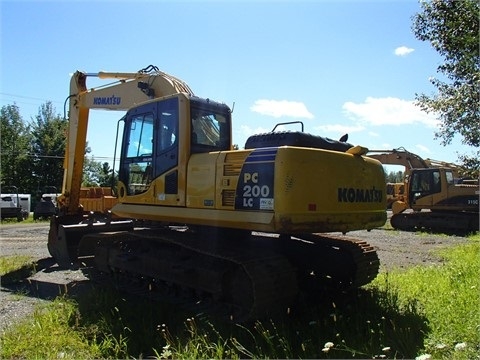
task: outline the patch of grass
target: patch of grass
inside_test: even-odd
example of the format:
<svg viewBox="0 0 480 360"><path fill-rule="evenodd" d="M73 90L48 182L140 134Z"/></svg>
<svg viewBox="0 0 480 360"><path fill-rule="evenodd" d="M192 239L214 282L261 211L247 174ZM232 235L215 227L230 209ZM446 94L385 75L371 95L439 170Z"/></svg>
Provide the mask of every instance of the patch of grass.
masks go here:
<svg viewBox="0 0 480 360"><path fill-rule="evenodd" d="M196 314L173 305L143 298L127 297L111 289L99 288L77 299L77 303L62 298L58 299L49 307L37 310L35 316L2 335L0 358L49 358L53 357L76 358L144 358L150 356L161 358L369 358L414 358L425 353L441 359L470 359L480 357L480 279L480 235L469 238L469 243L440 251L446 261L441 265L383 273L369 286L349 294L325 294L314 300L308 299L299 300L291 312L275 319L264 319L248 324L237 324L221 322L203 314Z"/></svg>
<svg viewBox="0 0 480 360"><path fill-rule="evenodd" d="M79 301L80 327L92 331L87 338L101 349L102 357L117 358L154 356L162 358L328 358L371 357L378 354L388 354L399 357L414 357L423 344L421 331L427 331L425 318L420 315L415 301L399 307L397 294L389 289L384 291L363 290L350 294L336 294L313 301L300 301L293 312L275 319L264 319L248 324L237 324L221 322L203 314L195 314L171 305L143 299L126 298L113 291L101 289Z"/></svg>
<svg viewBox="0 0 480 360"><path fill-rule="evenodd" d="M0 357L5 359L36 358L50 359L54 358L71 359L87 359L98 358L101 354L97 345L92 343L88 343L84 335L84 329L78 329L78 316L76 304L70 300L58 298L54 302L38 307L31 318L27 318L20 322L15 328L5 332L0 338Z"/></svg>
<svg viewBox="0 0 480 360"><path fill-rule="evenodd" d="M14 255L10 256L0 256L0 280L1 284L5 285L17 282L22 280L34 273L36 265L32 257L28 256L18 255Z"/></svg>
<svg viewBox="0 0 480 360"><path fill-rule="evenodd" d="M377 288L383 288L386 281L394 285L400 295L399 299L401 303L415 299L421 306L422 312L428 321L429 330L426 334L423 351L431 355L435 358L456 359L464 359L479 358L480 352L480 235L470 236L468 243L448 249L438 251L439 255L445 259L445 263L439 266L424 267L418 266L403 272L395 272L388 274L383 274L371 285Z"/></svg>
<svg viewBox="0 0 480 360"><path fill-rule="evenodd" d="M33 217L33 212L31 212L26 220L19 221L15 218L11 218L3 219L0 222L2 226L17 225L22 225L43 224L47 224L51 221L48 219L43 219L34 220Z"/></svg>
<svg viewBox="0 0 480 360"><path fill-rule="evenodd" d="M162 324L159 328L165 344L160 350L153 348L154 355L158 358L164 359L171 358L177 358L182 359L191 358L238 359L239 355L234 345L234 340L230 337L225 338L216 328L211 322L205 319L199 321L193 318L187 318L184 322L184 329L187 331L179 337L172 334L170 329L166 324Z"/></svg>
<svg viewBox="0 0 480 360"><path fill-rule="evenodd" d="M21 255L13 255L11 256L0 256L0 276L4 276L6 274L17 270L25 266L33 264L33 259L31 256Z"/></svg>

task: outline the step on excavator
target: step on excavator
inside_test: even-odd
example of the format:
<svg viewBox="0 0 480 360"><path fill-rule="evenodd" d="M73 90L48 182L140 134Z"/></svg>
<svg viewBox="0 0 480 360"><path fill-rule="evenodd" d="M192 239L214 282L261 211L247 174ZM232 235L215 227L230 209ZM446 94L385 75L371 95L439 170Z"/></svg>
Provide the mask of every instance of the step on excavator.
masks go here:
<svg viewBox="0 0 480 360"><path fill-rule="evenodd" d="M398 195L398 199L391 204L393 214L390 221L393 228L406 231L427 231L460 234L466 234L479 231L479 188L478 179L461 179L460 174L461 170L459 166L441 161L427 159L423 159L418 155L410 152L403 148L389 150L370 150L368 156L376 159L385 164L405 166L403 193Z"/></svg>
<svg viewBox="0 0 480 360"><path fill-rule="evenodd" d="M78 71L71 78L69 98L69 124L62 195L58 199L60 212L51 219L48 249L59 265L64 267L77 266L88 259L94 263L95 277L114 281L127 291L147 292L187 299L233 321L247 321L289 308L300 292L326 288L346 290L363 286L376 277L379 267L379 259L374 249L367 242L345 236L348 231L379 228L386 222L385 175L381 163L366 156L367 148L310 134L300 131L277 131L251 136L243 149L236 150L232 144L232 112L228 106L210 99L197 97L185 82L150 66L134 73L86 73ZM96 109L127 111L121 120L123 127L117 185L114 192L115 202L109 201L109 211L93 210L81 198L81 184L89 111ZM88 89L86 82L92 76L116 81L102 87Z"/></svg>

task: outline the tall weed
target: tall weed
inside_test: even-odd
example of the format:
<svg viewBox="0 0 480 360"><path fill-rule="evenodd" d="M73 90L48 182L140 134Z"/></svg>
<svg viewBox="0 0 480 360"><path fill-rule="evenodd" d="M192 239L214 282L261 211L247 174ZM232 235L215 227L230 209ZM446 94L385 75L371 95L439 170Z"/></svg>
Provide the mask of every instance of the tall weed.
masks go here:
<svg viewBox="0 0 480 360"><path fill-rule="evenodd" d="M88 359L100 357L101 353L96 345L87 342L84 336L83 329L78 327L79 314L76 305L73 301L62 298L59 298L54 301L46 305L40 306L36 309L32 317L24 319L14 328L6 331L0 338L0 358L11 359L44 358L43 359L59 358L66 359Z"/></svg>

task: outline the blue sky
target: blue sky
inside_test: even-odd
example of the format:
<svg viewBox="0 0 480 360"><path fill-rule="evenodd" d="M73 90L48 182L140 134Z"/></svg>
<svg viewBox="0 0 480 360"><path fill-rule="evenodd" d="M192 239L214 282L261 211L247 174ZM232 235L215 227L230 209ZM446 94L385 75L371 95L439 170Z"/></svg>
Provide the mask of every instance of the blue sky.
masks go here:
<svg viewBox="0 0 480 360"><path fill-rule="evenodd" d="M411 30L412 16L421 9L416 0L380 1L331 0L327 1L109 1L4 1L0 2L1 20L1 39L0 106L17 103L25 122L34 118L41 104L51 100L57 112L63 116L63 104L68 95L70 75L77 70L93 73L100 71L135 72L151 64L187 82L196 95L235 105L233 115L233 141L242 148L248 136L254 133L271 131L277 122L303 120L307 132L336 139L348 132L350 143L374 149L390 149L402 147L423 157L453 162L457 160L457 153L471 152L457 139L446 148L433 136L438 122L434 116L423 113L412 104L416 93L434 94L429 78L437 76L436 69L442 60L429 44L416 40ZM108 160L113 157L116 123L123 113L103 111L91 111L88 140L96 160ZM103 83L94 79L86 85L93 87Z"/></svg>

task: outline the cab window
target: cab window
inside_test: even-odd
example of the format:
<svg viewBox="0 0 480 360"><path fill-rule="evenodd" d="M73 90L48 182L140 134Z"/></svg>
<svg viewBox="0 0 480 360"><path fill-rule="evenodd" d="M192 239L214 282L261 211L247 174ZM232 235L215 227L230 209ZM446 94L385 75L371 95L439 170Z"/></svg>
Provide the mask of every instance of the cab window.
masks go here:
<svg viewBox="0 0 480 360"><path fill-rule="evenodd" d="M135 115L131 120L129 135L127 146L125 164L128 166L125 168L128 185L127 190L128 195L138 194L146 191L152 179L152 164L153 142L153 113Z"/></svg>
<svg viewBox="0 0 480 360"><path fill-rule="evenodd" d="M418 197L430 194L437 193L441 191L441 183L440 174L439 170L428 170L424 171L419 171L415 172L411 178L412 185L411 187L411 191L414 192L416 197Z"/></svg>
<svg viewBox="0 0 480 360"><path fill-rule="evenodd" d="M430 192L431 186L430 175L432 174L429 172L416 172L412 177L412 191L419 192Z"/></svg>
<svg viewBox="0 0 480 360"><path fill-rule="evenodd" d="M164 100L157 102L157 118L155 127L156 145L154 161L154 178L166 173L168 171L178 165L179 137L179 106L178 97Z"/></svg>
<svg viewBox="0 0 480 360"><path fill-rule="evenodd" d="M127 152L127 157L136 157L144 155L151 155L153 145L152 141L153 137L153 114L148 114L146 115L140 115L136 116L132 119L130 131L130 135Z"/></svg>
<svg viewBox="0 0 480 360"><path fill-rule="evenodd" d="M452 171L446 171L445 173L446 177L446 181L448 185L453 185L454 183L454 177Z"/></svg>
<svg viewBox="0 0 480 360"><path fill-rule="evenodd" d="M191 127L192 135L192 153L227 150L229 149L229 135L228 120L224 115L205 109L192 109Z"/></svg>

